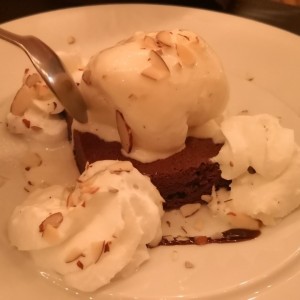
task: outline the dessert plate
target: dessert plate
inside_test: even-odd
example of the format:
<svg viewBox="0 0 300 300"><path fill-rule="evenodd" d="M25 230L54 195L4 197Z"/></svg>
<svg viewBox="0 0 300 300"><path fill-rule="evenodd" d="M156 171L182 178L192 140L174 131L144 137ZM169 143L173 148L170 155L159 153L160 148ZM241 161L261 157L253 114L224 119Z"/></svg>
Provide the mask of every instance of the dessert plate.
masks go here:
<svg viewBox="0 0 300 300"><path fill-rule="evenodd" d="M93 294L86 294L68 289L60 280L36 268L26 253L18 252L9 245L6 232L7 220L15 205L25 197L24 186L24 173L20 166L19 159L28 146L20 137L13 137L6 132L5 123L5 116L9 108L9 104L20 85L23 72L30 64L24 55L15 47L0 41L0 79L1 83L0 100L0 184L0 264L1 298L6 299L42 299L46 300L55 299L138 299L142 300L159 299L220 299L224 300L250 299L274 300L288 298L297 300L300 296L299 286L300 282L300 210L296 211L274 227L264 229L260 237L251 241L234 244L217 245L161 247L151 250L151 259L137 272L130 277L117 281ZM300 38L287 32L249 20L218 13L181 7L146 5L103 5L56 11L28 17L3 24L4 28L20 34L35 34L56 50L81 53L84 57L88 57L100 49L110 45L140 30L149 31L177 28L189 29L203 36L219 55L227 72L231 89L231 102L228 110L230 114L245 111L252 113L271 113L281 118L283 125L293 128L298 142L300 142L300 91L299 87L300 67ZM45 171L53 183L71 184L77 174L69 145L65 144L53 149L47 148L45 153L53 160Z"/></svg>

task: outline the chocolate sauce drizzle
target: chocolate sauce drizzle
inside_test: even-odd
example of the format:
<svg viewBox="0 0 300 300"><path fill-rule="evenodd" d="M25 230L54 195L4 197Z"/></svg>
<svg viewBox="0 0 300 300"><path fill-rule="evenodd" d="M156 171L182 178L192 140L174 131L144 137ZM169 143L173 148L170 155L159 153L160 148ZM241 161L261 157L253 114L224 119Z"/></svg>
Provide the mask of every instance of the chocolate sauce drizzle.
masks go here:
<svg viewBox="0 0 300 300"><path fill-rule="evenodd" d="M253 239L257 237L261 234L261 230L254 230L238 228L233 228L235 229L230 229L225 231L220 234L220 237L216 237L216 238L204 236L186 237L172 237L171 239L164 236L158 245L164 246L185 245L202 245L214 243L232 243L245 241Z"/></svg>

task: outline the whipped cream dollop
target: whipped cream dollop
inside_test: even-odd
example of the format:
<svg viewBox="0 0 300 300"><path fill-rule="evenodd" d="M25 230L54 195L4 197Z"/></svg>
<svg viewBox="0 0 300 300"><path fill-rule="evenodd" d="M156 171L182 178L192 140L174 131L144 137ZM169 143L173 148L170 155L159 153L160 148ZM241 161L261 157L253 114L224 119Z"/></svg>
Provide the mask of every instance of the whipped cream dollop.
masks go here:
<svg viewBox="0 0 300 300"><path fill-rule="evenodd" d="M100 161L87 166L86 170L79 178L73 190L60 186L54 186L34 191L23 203L16 207L10 219L8 230L10 242L20 250L29 251L38 266L61 274L68 285L82 291L88 292L93 291L107 284L114 278L129 274L150 257L147 245L156 246L162 238L161 225L161 218L163 213L162 204L163 200L155 187L151 184L150 179L137 171L130 162L110 161Z"/></svg>
<svg viewBox="0 0 300 300"><path fill-rule="evenodd" d="M41 141L49 143L63 141L67 139L67 125L61 113L64 111L64 108L36 71L28 68L24 73L22 85L16 94L13 100L8 114L6 119L8 130L13 133L22 135L27 138ZM80 56L75 53L58 52L57 53L66 67L66 68L73 76L78 81L79 76L82 72L82 62Z"/></svg>
<svg viewBox="0 0 300 300"><path fill-rule="evenodd" d="M148 162L165 158L185 148L185 141L188 136L203 137L202 126L222 114L228 101L228 84L221 63L213 51L204 40L194 33L186 30L172 30L149 33L140 32L110 48L104 50L93 56L84 71L80 87L88 107L89 122L88 127L74 122L74 128L83 131L90 131L106 141L121 141L123 149L123 154L143 162ZM214 124L210 124L209 129L215 128Z"/></svg>
<svg viewBox="0 0 300 300"><path fill-rule="evenodd" d="M289 214L300 205L300 182L298 179L300 175L300 149L295 141L293 130L281 126L278 118L265 114L252 116L248 115L242 115L230 117L221 123L221 128L222 132L225 137L225 143L217 156L213 158L213 162L219 162L222 173L222 177L232 181L230 191L221 191L214 192L214 199L210 204L210 208L215 212L228 216L231 220L235 217L246 216L259 220L266 225L273 225L278 220Z"/></svg>

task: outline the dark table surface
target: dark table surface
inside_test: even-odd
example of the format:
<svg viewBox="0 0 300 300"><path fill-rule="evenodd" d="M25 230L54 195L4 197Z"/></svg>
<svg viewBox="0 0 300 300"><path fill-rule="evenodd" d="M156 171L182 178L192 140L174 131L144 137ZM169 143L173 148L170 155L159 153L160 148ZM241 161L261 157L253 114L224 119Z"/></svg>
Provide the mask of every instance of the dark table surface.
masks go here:
<svg viewBox="0 0 300 300"><path fill-rule="evenodd" d="M88 0L6 0L2 0L0 6L0 23L41 12L70 7L76 7L86 5L92 5L106 3L153 3L179 5L189 6L203 8L223 12L248 18L263 22L289 31L294 33L300 35L300 7L297 7L275 2L270 0L209 0L187 1L110 1Z"/></svg>

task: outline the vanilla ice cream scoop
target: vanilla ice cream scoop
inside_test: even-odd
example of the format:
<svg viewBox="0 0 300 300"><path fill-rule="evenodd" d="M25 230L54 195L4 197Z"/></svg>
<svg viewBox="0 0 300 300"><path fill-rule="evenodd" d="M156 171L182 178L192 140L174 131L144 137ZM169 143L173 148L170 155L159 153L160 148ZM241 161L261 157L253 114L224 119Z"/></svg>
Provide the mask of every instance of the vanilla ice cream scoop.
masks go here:
<svg viewBox="0 0 300 300"><path fill-rule="evenodd" d="M20 250L29 251L37 265L50 271L54 271L62 275L67 285L86 292L93 291L107 284L114 278L130 273L149 258L147 245L156 246L161 239L161 218L163 213L162 204L163 200L157 190L151 183L149 178L139 173L130 162L108 161L100 161L88 166L86 170L79 178L75 187L72 191L62 186L54 186L41 190L36 190L20 205L16 207L10 219L8 230L10 242Z"/></svg>
<svg viewBox="0 0 300 300"><path fill-rule="evenodd" d="M201 137L200 129L204 124L220 115L224 110L228 100L228 85L221 63L207 43L193 32L182 30L154 32L147 34L140 32L112 47L104 50L92 57L83 74L81 85L81 90L88 107L89 125L85 126L75 123L74 127L82 131L90 131L107 141L121 141L123 154L143 162L148 162L162 159L182 150L185 146L185 141L188 136Z"/></svg>

